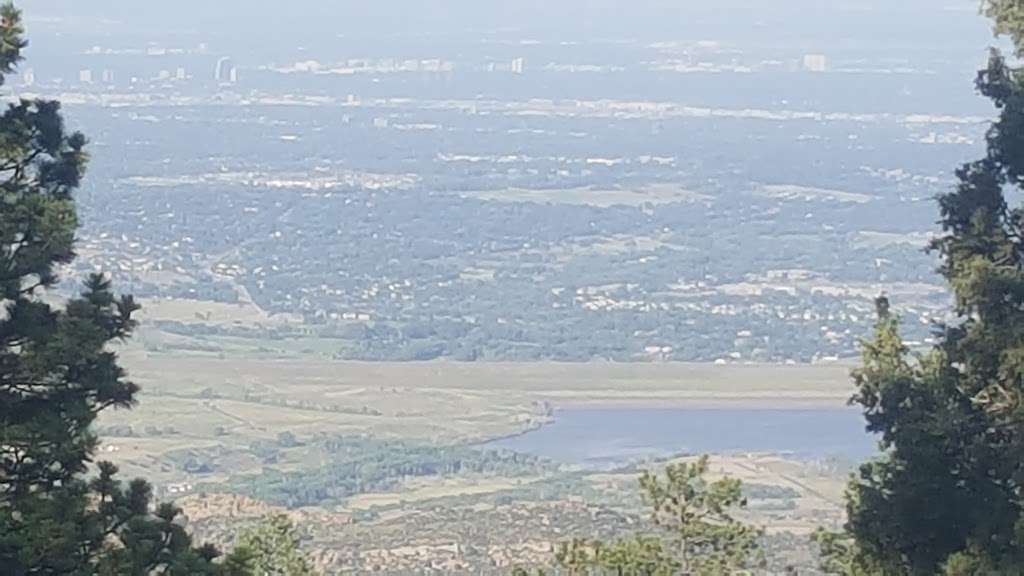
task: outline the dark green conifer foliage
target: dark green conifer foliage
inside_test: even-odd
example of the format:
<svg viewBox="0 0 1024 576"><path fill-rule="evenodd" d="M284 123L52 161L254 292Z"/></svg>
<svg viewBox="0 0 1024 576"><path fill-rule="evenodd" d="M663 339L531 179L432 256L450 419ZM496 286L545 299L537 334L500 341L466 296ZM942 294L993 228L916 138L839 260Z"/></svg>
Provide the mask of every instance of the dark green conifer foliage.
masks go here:
<svg viewBox="0 0 1024 576"><path fill-rule="evenodd" d="M908 350L898 334L898 320L883 297L878 302L878 319L873 338L864 343L863 363L854 375L858 390L852 402L863 407L869 430L880 434L885 455L862 466L849 487L847 502L849 518L846 535L819 534L827 565L833 573L911 575L991 575L1024 573L1024 329L1024 208L1009 205L1008 196L1018 194L1024 184L1024 73L993 50L987 67L977 75L977 90L992 101L999 115L986 134L987 155L956 170L957 187L938 198L942 231L930 247L941 259L940 270L952 291L956 320L937 328L938 342L932 349L916 354ZM1019 42L1024 38L1024 2L1008 0L985 3L999 30Z"/></svg>
<svg viewBox="0 0 1024 576"><path fill-rule="evenodd" d="M264 519L257 525L243 530L237 537L234 549L225 559L225 569L240 570L240 574L251 574L271 576L316 576L317 572L313 568L309 560L301 551L297 529L286 515L273 515Z"/></svg>
<svg viewBox="0 0 1024 576"><path fill-rule="evenodd" d="M681 462L667 464L663 475L645 471L639 480L642 494L650 510L652 523L659 529L655 532L609 542L576 538L561 543L555 557L560 572L574 576L670 576L678 574L692 576L711 576L755 573L763 568L765 559L759 543L764 531L735 519L732 513L746 506L740 480L727 478L709 481L709 459L705 456L692 463ZM518 568L513 574L519 576L529 576L528 572Z"/></svg>
<svg viewBox="0 0 1024 576"><path fill-rule="evenodd" d="M50 306L41 296L57 283L57 270L74 259L74 237L78 223L72 194L83 176L87 158L84 135L65 131L58 101L24 100L9 105L0 118L0 383L0 573L5 576L38 575L199 575L216 573L213 548L194 548L186 531L174 521L179 512L168 504L151 511L151 488L143 479L125 485L115 479L116 468L107 462L90 469L98 440L89 429L98 413L107 409L132 407L137 389L119 366L108 345L131 335L137 306L130 297L115 297L108 281L98 274L85 279L83 294L59 306ZM19 12L10 3L0 7L0 81L14 70L26 45Z"/></svg>

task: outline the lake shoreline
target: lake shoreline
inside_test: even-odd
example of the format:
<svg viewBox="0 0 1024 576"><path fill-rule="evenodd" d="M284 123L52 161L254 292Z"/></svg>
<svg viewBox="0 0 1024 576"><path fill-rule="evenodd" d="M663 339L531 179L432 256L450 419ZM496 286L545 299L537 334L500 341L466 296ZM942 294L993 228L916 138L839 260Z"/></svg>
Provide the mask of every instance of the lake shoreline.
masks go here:
<svg viewBox="0 0 1024 576"><path fill-rule="evenodd" d="M699 408L670 406L630 408L587 406L558 406L550 422L492 440L470 444L481 449L503 449L530 454L569 464L584 464L597 461L626 463L639 459L662 456L667 453L711 454L758 453L786 454L800 458L816 458L838 456L861 460L874 452L874 442L866 431L859 410L851 407L813 408L789 406L785 408L720 406Z"/></svg>
<svg viewBox="0 0 1024 576"><path fill-rule="evenodd" d="M679 410L702 411L731 410L767 411L790 410L828 410L859 411L856 407L849 406L845 400L841 401L835 397L807 399L783 398L782 399L747 398L716 399L710 398L695 399L674 398L655 401L638 399L609 400L605 399L594 400L576 399L560 403L553 407L552 417L519 430L481 439L475 439L463 445L472 448L485 448L488 444L510 440L532 433L555 424L559 414L566 411L609 410Z"/></svg>
<svg viewBox="0 0 1024 576"><path fill-rule="evenodd" d="M831 410L844 409L857 410L848 405L848 396L780 397L741 395L730 397L712 394L704 395L666 395L655 398L644 398L633 396L618 398L607 397L593 398L569 398L552 403L557 405L556 412L562 410L643 409L655 410L665 408L695 410L717 410L728 409L751 410Z"/></svg>

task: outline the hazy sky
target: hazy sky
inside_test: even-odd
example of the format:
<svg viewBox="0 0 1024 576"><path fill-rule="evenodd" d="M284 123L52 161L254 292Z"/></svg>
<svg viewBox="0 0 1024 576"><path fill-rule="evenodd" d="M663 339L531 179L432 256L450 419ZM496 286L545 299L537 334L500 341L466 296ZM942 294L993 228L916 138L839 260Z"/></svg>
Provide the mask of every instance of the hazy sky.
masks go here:
<svg viewBox="0 0 1024 576"><path fill-rule="evenodd" d="M977 0L524 0L270 0L21 0L19 4L33 21L61 19L60 27L98 33L174 31L233 36L271 35L275 39L307 37L313 35L461 34L497 30L515 30L523 33L581 39L598 36L662 39L702 34L737 37L842 36L876 33L880 41L895 41L901 34L925 36L930 29L936 42L956 41L958 36L983 30L983 20L977 16Z"/></svg>

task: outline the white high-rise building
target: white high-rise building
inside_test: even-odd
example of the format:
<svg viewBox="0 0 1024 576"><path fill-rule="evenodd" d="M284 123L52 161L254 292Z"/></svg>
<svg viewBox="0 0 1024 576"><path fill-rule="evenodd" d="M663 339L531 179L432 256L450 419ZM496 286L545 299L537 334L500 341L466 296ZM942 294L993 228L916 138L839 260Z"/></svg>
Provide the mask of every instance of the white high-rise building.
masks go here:
<svg viewBox="0 0 1024 576"><path fill-rule="evenodd" d="M35 83L35 76L34 69L28 68L23 72L22 82L24 86L33 86Z"/></svg>
<svg viewBox="0 0 1024 576"><path fill-rule="evenodd" d="M220 84L237 82L237 70L232 60L227 57L222 57L217 62L215 70L215 80Z"/></svg>
<svg viewBox="0 0 1024 576"><path fill-rule="evenodd" d="M185 68L181 67L177 67L175 75L175 79L179 81L183 81L187 79L187 74Z"/></svg>
<svg viewBox="0 0 1024 576"><path fill-rule="evenodd" d="M90 84L93 82L93 75L91 69L82 69L79 73L79 80L81 83Z"/></svg>
<svg viewBox="0 0 1024 576"><path fill-rule="evenodd" d="M113 84L115 81L115 74L113 70L105 69L101 75L103 84Z"/></svg>
<svg viewBox="0 0 1024 576"><path fill-rule="evenodd" d="M822 54L808 54L803 57L803 68L808 71L815 72L823 72L827 71L828 65L828 61L826 56Z"/></svg>
<svg viewBox="0 0 1024 576"><path fill-rule="evenodd" d="M517 74L523 74L525 67L525 60L522 58L515 58L511 63L511 72Z"/></svg>

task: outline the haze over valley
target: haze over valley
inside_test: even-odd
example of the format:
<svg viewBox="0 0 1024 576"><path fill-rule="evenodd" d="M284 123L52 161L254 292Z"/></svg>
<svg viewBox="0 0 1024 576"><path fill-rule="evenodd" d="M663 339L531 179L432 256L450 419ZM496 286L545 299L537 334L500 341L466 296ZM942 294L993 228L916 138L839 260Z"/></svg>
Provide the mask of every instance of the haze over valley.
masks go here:
<svg viewBox="0 0 1024 576"><path fill-rule="evenodd" d="M824 574L816 529L845 530L848 481L860 462L891 452L882 420L898 407L868 409L871 433L848 399L884 367L864 340L897 313L900 358L945 345L948 328L962 321L932 243L942 231L936 197L957 188L956 167L987 154L986 136L999 111L972 84L993 46L1007 48L972 0L558 1L240 1L22 0L30 44L1 89L6 99L58 99L67 126L88 136L88 171L74 195L79 217L74 258L57 258L62 283L45 300L59 302L92 286L94 271L142 304L131 338L110 337L111 349L141 390L132 409L105 411L96 423L98 457L151 482L156 499L182 507L180 522L196 540L232 550L242 529L283 514L310 563L325 574L504 574L549 566L559 545L584 534L607 540L658 529L636 488L644 470L682 463L710 479L739 478L737 519L758 528L759 574ZM925 378L931 365L914 355L901 378ZM987 390L966 402L935 405L977 407L999 395Z"/></svg>
<svg viewBox="0 0 1024 576"><path fill-rule="evenodd" d="M170 15L166 31L138 27L138 13L90 8L96 27L40 2L36 19L32 69L11 85L17 93L59 96L93 142L94 161L83 193L79 269L104 269L135 296L215 303L208 316L162 313L148 323L151 346L217 351L223 336L247 351L288 354L286 341L310 340L321 357L359 360L553 360L807 362L849 357L871 321L874 297L883 291L900 300L912 338L925 343L948 301L925 247L935 217L931 198L952 183L949 167L977 154L990 110L966 81L984 53L957 49L930 32L935 26L977 46L990 34L966 2L928 13L929 30L889 30L884 23L905 7L867 3L816 9L798 18L799 1L735 17L699 8L679 19L679 32L626 27L621 37L573 31L556 40L538 22L504 14L509 26L499 26L472 10L451 12L451 29L372 37L353 31L352 21L381 22L347 12L334 33L324 31L255 48L231 29L265 23L266 11L234 12L227 29L203 26L220 9L198 7L192 27ZM735 29L781 27L782 33L741 35L718 28L727 18ZM899 42L887 47L878 34L899 34Z"/></svg>

